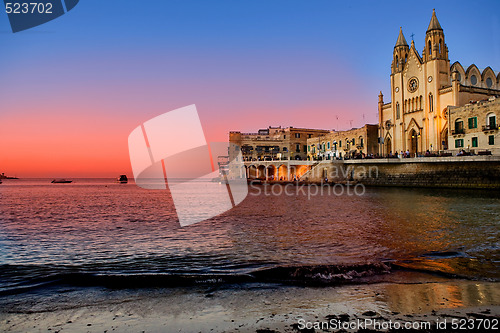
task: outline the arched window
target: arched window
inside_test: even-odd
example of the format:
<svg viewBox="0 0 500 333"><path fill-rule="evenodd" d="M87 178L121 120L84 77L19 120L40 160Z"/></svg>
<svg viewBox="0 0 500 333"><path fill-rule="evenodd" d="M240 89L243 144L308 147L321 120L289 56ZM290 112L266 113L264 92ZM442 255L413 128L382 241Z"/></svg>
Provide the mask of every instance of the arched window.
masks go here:
<svg viewBox="0 0 500 333"><path fill-rule="evenodd" d="M405 54L405 65L407 61L407 54Z"/></svg>
<svg viewBox="0 0 500 333"><path fill-rule="evenodd" d="M432 93L429 93L429 112L433 112L433 97Z"/></svg>
<svg viewBox="0 0 500 333"><path fill-rule="evenodd" d="M400 105L398 101L396 104L396 119L400 119Z"/></svg>
<svg viewBox="0 0 500 333"><path fill-rule="evenodd" d="M422 95L420 95L419 102L420 110L424 109L422 107Z"/></svg>
<svg viewBox="0 0 500 333"><path fill-rule="evenodd" d="M396 54L396 66L395 66L397 70L399 68L398 57Z"/></svg>
<svg viewBox="0 0 500 333"><path fill-rule="evenodd" d="M493 83L491 78L489 76L486 80L486 84L488 88L491 88Z"/></svg>
<svg viewBox="0 0 500 333"><path fill-rule="evenodd" d="M411 110L414 111L415 109L415 98L412 98L412 103Z"/></svg>
<svg viewBox="0 0 500 333"><path fill-rule="evenodd" d="M477 77L474 75L473 74L470 78L470 81L472 85L476 85L477 83Z"/></svg>
<svg viewBox="0 0 500 333"><path fill-rule="evenodd" d="M455 134L463 134L464 130L463 124L463 120L459 118L455 122Z"/></svg>
<svg viewBox="0 0 500 333"><path fill-rule="evenodd" d="M429 57L432 57L432 45L430 39L428 42L428 51Z"/></svg>
<svg viewBox="0 0 500 333"><path fill-rule="evenodd" d="M442 41L440 38L439 45L439 54L442 55Z"/></svg>

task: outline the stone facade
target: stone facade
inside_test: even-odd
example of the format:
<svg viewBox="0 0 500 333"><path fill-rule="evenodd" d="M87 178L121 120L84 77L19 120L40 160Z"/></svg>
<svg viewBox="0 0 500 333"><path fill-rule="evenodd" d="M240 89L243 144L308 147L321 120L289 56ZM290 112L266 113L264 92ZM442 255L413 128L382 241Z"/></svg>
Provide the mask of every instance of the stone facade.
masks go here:
<svg viewBox="0 0 500 333"><path fill-rule="evenodd" d="M260 130L256 133L244 133L237 131L231 131L229 134L229 142L235 145L235 150L240 147L244 161L292 160L306 160L307 156L307 139L327 134L329 131L325 130L297 128L291 127L284 128L280 127L270 127Z"/></svg>
<svg viewBox="0 0 500 333"><path fill-rule="evenodd" d="M413 41L408 45L401 29L393 53L393 59L391 67L391 102L385 103L382 91L379 96L379 134L380 140L379 153L383 155L398 151L409 151L414 156L427 150L432 152L446 150L451 147L449 141L448 106L462 106L473 100L482 100L493 96L500 95L500 74L495 72L489 67L481 71L474 65L469 66L466 71L458 61L450 66L448 51L443 30L434 11L429 26L426 32L424 48L421 56L416 49Z"/></svg>
<svg viewBox="0 0 500 333"><path fill-rule="evenodd" d="M500 98L491 97L487 100L480 101L467 104L461 107L448 107L449 121L449 137L450 149L457 151L462 149L476 154L488 151L495 155L500 155L500 132L498 128L498 118L500 115Z"/></svg>
<svg viewBox="0 0 500 333"><path fill-rule="evenodd" d="M320 182L327 178L331 181L342 184L362 184L368 186L386 186L456 188L500 189L500 156L461 156L459 157L423 157L407 159L389 158L366 160L321 161L307 175L311 182Z"/></svg>
<svg viewBox="0 0 500 333"><path fill-rule="evenodd" d="M328 159L351 157L360 153L366 155L378 153L378 126L368 124L360 128L357 128L345 131L331 131L327 134L307 139L308 153L308 159L312 160L317 159Z"/></svg>

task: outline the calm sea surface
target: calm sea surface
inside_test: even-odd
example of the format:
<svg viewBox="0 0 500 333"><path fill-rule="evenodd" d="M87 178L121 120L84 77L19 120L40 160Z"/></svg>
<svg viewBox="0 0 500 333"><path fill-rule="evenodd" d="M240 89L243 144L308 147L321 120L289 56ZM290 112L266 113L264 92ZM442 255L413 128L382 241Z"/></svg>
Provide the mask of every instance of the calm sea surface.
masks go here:
<svg viewBox="0 0 500 333"><path fill-rule="evenodd" d="M134 183L118 184L110 179L75 179L73 184L50 184L50 179L5 180L0 187L0 292L7 294L56 283L87 285L173 285L208 282L259 281L334 283L382 274L386 275L396 269L418 270L464 278L496 280L500 279L500 196L498 192L458 190L428 190L397 188L367 188L363 196L326 193L308 196L308 190L295 191L293 195L272 195L283 191L262 186L250 190L248 197L237 207L210 220L187 227L179 226L171 199L167 191L140 189ZM206 196L213 183L206 182L199 190Z"/></svg>

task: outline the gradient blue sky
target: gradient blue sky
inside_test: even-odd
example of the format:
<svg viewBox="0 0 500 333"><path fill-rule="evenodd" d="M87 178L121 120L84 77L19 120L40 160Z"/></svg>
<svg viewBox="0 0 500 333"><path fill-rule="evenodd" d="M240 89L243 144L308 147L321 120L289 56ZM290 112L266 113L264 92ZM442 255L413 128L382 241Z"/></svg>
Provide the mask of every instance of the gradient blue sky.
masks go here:
<svg viewBox="0 0 500 333"><path fill-rule="evenodd" d="M465 67L474 62L480 69L489 66L498 71L500 65L500 1L382 1L253 1L83 0L69 13L44 25L16 34L11 33L6 13L0 13L0 111L3 121L0 126L0 139L4 146L13 147L0 153L0 169L9 172L24 170L31 175L28 167L16 167L14 154L51 151L59 162L69 160L81 164L78 154L95 163L95 176L100 168L110 174L127 168L126 137L137 125L161 113L190 104L196 104L208 138L214 140L226 139L228 130L251 131L271 125L343 129L377 122L377 97L379 90L389 95L389 77L392 52L401 25L409 43L413 32L416 46L421 54L426 30L434 7L445 34L451 62L460 61ZM72 152L71 145L80 149L80 154ZM109 152L120 150L120 158ZM69 122L70 130L61 128Z"/></svg>

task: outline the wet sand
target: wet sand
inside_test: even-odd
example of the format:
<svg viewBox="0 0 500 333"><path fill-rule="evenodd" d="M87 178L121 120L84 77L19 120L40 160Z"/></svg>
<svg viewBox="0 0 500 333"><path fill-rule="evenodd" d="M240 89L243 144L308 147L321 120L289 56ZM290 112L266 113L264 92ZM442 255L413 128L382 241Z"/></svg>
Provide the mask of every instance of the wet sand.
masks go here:
<svg viewBox="0 0 500 333"><path fill-rule="evenodd" d="M335 326L346 322L353 326L347 331L355 331L359 328L372 329L376 326L357 327L355 323L369 319L380 323L405 323L428 322L435 331L450 331L450 325L447 330L436 328L436 322L451 324L453 319L458 325L460 318L473 320L476 326L481 322L498 320L500 313L500 283L437 278L432 281L421 281L414 276L411 283L389 282L331 287L309 287L266 285L234 285L210 289L206 287L164 289L115 290L89 288L81 290L63 290L52 296L36 295L16 297L2 306L0 317L0 330L8 332L144 332L309 332L336 331ZM307 321L309 326L333 324L322 329L309 330L303 329Z"/></svg>

